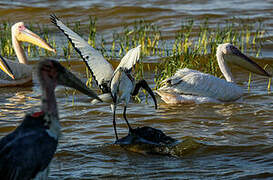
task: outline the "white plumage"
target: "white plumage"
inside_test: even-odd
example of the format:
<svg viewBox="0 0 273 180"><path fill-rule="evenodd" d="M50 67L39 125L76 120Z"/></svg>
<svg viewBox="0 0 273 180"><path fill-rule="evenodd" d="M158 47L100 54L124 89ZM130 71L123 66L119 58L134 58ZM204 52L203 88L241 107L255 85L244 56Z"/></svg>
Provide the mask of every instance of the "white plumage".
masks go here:
<svg viewBox="0 0 273 180"><path fill-rule="evenodd" d="M178 69L174 76L164 80L165 85L158 90L157 92L166 103L183 103L192 102L196 103L213 102L223 102L234 101L242 97L244 92L243 89L234 83L234 79L228 66L227 67L227 62L235 64L250 71L254 72L258 74L270 77L272 76L259 66L253 61L243 54L234 46L232 44L226 43L218 46L217 51L217 60L220 68L226 80L215 77L209 74L204 73L186 68L182 69Z"/></svg>
<svg viewBox="0 0 273 180"><path fill-rule="evenodd" d="M7 74L2 71L0 71L0 87L24 85L32 80L32 69L33 69L29 64L28 66L28 61L23 49L21 46L22 41L23 42L27 42L48 50L53 52L57 52L55 50L37 35L25 27L23 22L19 22L15 24L14 24L11 29L12 39L12 44L17 57L19 62L15 62L10 60L5 60L7 64L12 72L14 79L10 78L12 77L7 76Z"/></svg>
<svg viewBox="0 0 273 180"><path fill-rule="evenodd" d="M145 80L135 83L135 80L131 74L132 69L138 61L140 57L141 47L140 45L128 51L124 57L122 58L120 63L114 72L114 70L110 63L106 60L103 57L99 52L92 47L82 38L70 29L59 20L55 15L51 15L51 20L65 35L69 39L72 44L74 48L80 55L91 73L93 78L100 89L102 90L103 94L99 96L103 101L111 103L111 108L113 112L113 122L116 138L118 140L116 129L115 118L115 113L117 104L124 102L124 107L123 116L130 130L132 130L127 120L126 115L126 107L132 95L136 95L140 87L144 88L151 95L156 105L156 100L154 95L152 91ZM95 103L98 101L95 100L91 103Z"/></svg>
<svg viewBox="0 0 273 180"><path fill-rule="evenodd" d="M114 72L114 70L111 64L103 57L101 53L96 50L91 46L82 38L76 33L74 32L61 22L57 17L52 15L51 18L52 22L63 32L70 41L75 49L80 55L92 74L93 77L97 84L102 90L105 94L109 90L107 86L109 86L108 82L110 82Z"/></svg>
<svg viewBox="0 0 273 180"><path fill-rule="evenodd" d="M243 89L234 83L226 81L226 80L218 78L209 74L204 73L191 69L186 68L182 69L178 69L174 76L166 80L166 85L161 88L157 91L158 94L164 96L163 93L167 92L177 96L181 96L179 101L192 101L197 103L200 102L207 102L214 101L212 102L225 101L233 101L239 99L243 94Z"/></svg>

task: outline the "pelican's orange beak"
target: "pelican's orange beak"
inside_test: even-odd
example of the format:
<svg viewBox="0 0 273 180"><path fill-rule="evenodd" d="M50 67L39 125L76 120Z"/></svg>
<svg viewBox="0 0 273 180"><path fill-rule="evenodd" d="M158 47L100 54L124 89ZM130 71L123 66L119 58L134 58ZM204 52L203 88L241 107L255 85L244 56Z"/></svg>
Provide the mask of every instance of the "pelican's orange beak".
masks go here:
<svg viewBox="0 0 273 180"><path fill-rule="evenodd" d="M16 39L19 41L23 42L27 42L35 45L45 49L53 52L56 53L56 50L54 49L41 38L36 34L31 31L25 27L22 27L22 28L18 34L16 35Z"/></svg>

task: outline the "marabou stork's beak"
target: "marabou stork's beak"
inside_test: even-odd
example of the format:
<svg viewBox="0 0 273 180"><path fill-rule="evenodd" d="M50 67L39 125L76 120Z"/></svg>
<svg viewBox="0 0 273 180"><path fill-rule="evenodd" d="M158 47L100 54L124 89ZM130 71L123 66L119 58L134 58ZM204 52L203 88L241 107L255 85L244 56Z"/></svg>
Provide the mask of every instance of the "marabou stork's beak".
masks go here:
<svg viewBox="0 0 273 180"><path fill-rule="evenodd" d="M260 66L255 62L242 53L240 50L233 46L231 49L232 53L233 54L225 55L224 56L225 60L242 68L249 71L263 76L272 77L272 75L271 75L267 72Z"/></svg>
<svg viewBox="0 0 273 180"><path fill-rule="evenodd" d="M89 96L90 97L94 98L102 102L102 101L94 91L93 91L89 88L77 77L65 68L58 62L56 61L51 61L55 64L54 65L58 70L58 72L57 83L61 85L76 89L77 90Z"/></svg>
<svg viewBox="0 0 273 180"><path fill-rule="evenodd" d="M0 55L0 68L13 79L15 79L14 75L13 74L11 69L4 58Z"/></svg>
<svg viewBox="0 0 273 180"><path fill-rule="evenodd" d="M24 29L20 31L21 32L16 35L16 39L19 41L26 42L33 44L40 47L53 52L56 53L56 50L54 49L42 39L39 36L28 29L24 27Z"/></svg>

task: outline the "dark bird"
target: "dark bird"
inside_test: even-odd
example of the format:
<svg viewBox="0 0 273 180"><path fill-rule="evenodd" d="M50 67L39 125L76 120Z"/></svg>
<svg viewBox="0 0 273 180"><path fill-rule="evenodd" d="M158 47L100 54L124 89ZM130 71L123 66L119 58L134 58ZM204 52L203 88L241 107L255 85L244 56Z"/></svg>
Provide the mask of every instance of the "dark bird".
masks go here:
<svg viewBox="0 0 273 180"><path fill-rule="evenodd" d="M18 180L41 179L47 179L49 171L49 165L55 153L60 135L60 124L56 100L54 91L57 85L61 85L73 88L93 98L100 100L96 94L91 90L74 75L63 67L59 62L52 60L44 60L38 64L38 76L42 91L41 106L41 111L26 115L20 125L11 133L7 135L0 140L0 180Z"/></svg>
<svg viewBox="0 0 273 180"><path fill-rule="evenodd" d="M111 103L111 108L113 112L113 122L116 139L118 141L118 137L116 129L115 115L116 107L118 103L124 102L124 107L123 116L127 124L130 132L132 130L126 117L126 108L129 101L131 97L137 95L141 87L147 91L151 95L153 99L155 104L155 108L157 108L157 104L155 96L153 92L144 79L136 83L134 78L131 73L135 65L139 59L140 55L141 46L131 49L121 60L119 65L115 71L109 62L96 50L91 46L82 38L77 34L70 29L59 20L55 15L51 15L51 19L52 23L56 25L64 34L69 40L75 49L79 54L84 62L91 73L94 80L103 93L99 97L105 102Z"/></svg>

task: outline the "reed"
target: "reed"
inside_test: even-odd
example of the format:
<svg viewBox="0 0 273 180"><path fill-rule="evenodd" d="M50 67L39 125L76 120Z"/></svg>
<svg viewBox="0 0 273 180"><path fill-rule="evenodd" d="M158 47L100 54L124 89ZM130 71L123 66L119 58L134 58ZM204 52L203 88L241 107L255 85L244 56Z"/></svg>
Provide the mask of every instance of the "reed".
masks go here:
<svg viewBox="0 0 273 180"><path fill-rule="evenodd" d="M143 20L134 21L133 25L125 26L118 32L114 32L111 39L105 39L102 35L98 35L96 27L97 19L90 16L88 24L82 24L79 22L70 23L66 22L67 25L85 39L86 39L91 46L97 49L108 59L120 59L132 48L138 45L142 45L141 59L156 57L160 61L154 66L156 88L160 87L160 83L165 79L173 75L178 68L188 68L197 69L203 72L209 73L216 76L221 76L217 63L215 55L218 44L229 42L235 45L244 52L250 52L247 54L259 58L261 55L261 47L264 40L265 31L262 21L254 22L250 20L244 20L235 18L228 20L223 24L213 25L207 20L200 22L195 22L192 18L182 22L179 30L177 31L173 40L165 39L162 36L162 32L158 26ZM57 56L62 56L69 62L70 57L79 57L69 42L60 44L54 39L56 39L48 25L36 23L28 23L27 25L30 29L39 34L50 44L54 47L63 50L58 52ZM11 43L11 35L10 31L12 23L4 21L0 25L1 34L0 39L0 50L1 54L7 57L15 56ZM29 44L24 44L30 57L45 56L55 56L50 52L48 52ZM135 68L136 79L143 78L145 68L150 70L148 65L144 65L141 60ZM91 85L91 78L90 74L86 73L89 80L86 84ZM251 83L251 74L249 80Z"/></svg>
<svg viewBox="0 0 273 180"><path fill-rule="evenodd" d="M155 80L157 89L160 85L160 82L165 79L173 75L177 69L186 67L193 69L197 69L203 72L209 73L216 76L221 76L220 70L217 65L216 54L217 45L223 43L229 42L232 43L244 52L245 51L251 50L251 55L256 57L260 56L261 47L263 40L264 31L260 21L258 25L254 23L251 24L248 22L233 18L230 22L219 25L215 28L210 28L206 19L202 24L195 24L191 19L187 22L182 23L180 30L176 34L176 35L172 50L172 54L159 64L156 69L156 75ZM250 74L249 83L249 88L250 86L251 76Z"/></svg>
<svg viewBox="0 0 273 180"><path fill-rule="evenodd" d="M0 23L0 33L1 31L0 38L0 54L6 57L10 57L13 58L15 55L15 53L12 46L11 29L11 28L14 23L12 23L8 21L4 21ZM48 26L47 25L43 25L36 23L28 22L30 23L25 23L26 27L32 31L40 35L46 42L50 44L55 48L57 46L54 38L50 35ZM54 53L43 50L40 48L31 44L27 43L23 43L22 45L23 49L27 52L28 56L32 58L36 57L47 56L54 56Z"/></svg>

